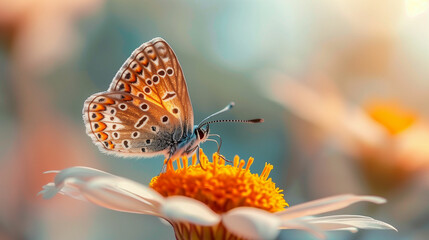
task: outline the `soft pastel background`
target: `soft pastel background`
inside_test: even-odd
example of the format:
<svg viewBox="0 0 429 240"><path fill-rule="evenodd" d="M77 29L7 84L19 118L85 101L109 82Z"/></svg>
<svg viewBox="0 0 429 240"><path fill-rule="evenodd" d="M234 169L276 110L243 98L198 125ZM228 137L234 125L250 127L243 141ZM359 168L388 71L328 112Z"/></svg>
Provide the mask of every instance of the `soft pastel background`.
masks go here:
<svg viewBox="0 0 429 240"><path fill-rule="evenodd" d="M212 126L212 132L220 134L224 142L222 153L229 159L238 153L242 158L255 157L252 172L261 172L265 161L276 165L270 177L285 191L285 198L292 205L317 198L341 193L374 194L386 197L389 203L380 207L364 203L345 209L342 213L369 215L397 226L399 232L381 231L362 231L357 234L343 233L329 233L329 239L427 239L429 235L429 181L427 167L429 160L429 20L428 0L416 0L226 1L171 1L55 0L0 0L0 239L65 239L172 239L173 230L154 217L115 212L61 196L46 201L35 194L53 177L43 171L79 165L94 167L147 184L161 170L162 158L146 159L125 159L101 154L86 135L81 115L83 101L93 93L105 90L118 69L134 49L144 42L159 36L167 40L178 56L186 77L197 121L232 101L236 101L236 108L218 118L232 119L265 118L265 123L256 125L217 124ZM313 239L309 234L296 231L284 231L278 239ZM207 153L215 151L215 144L207 142L203 146Z"/></svg>

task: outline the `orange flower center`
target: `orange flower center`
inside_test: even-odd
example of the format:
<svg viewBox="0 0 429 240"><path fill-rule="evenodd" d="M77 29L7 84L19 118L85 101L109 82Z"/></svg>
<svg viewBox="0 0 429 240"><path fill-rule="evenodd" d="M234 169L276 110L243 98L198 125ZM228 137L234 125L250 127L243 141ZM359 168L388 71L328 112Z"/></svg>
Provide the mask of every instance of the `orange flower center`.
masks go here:
<svg viewBox="0 0 429 240"><path fill-rule="evenodd" d="M268 177L273 166L266 163L261 175L251 173L249 169L253 162L253 158L249 158L246 165L245 160L240 160L238 156L234 157L233 165L229 165L225 164L225 160L215 153L211 162L201 149L200 152L200 158L201 164L197 163L196 154L193 155L190 166L187 157L177 160L177 169L174 169L172 161L169 161L165 172L155 177L151 181L150 186L155 190L165 197L175 195L181 195L196 199L204 203L214 211L218 213L222 213L236 207L245 206L258 208L273 212L281 211L288 205L284 199L283 190L276 188L275 183Z"/></svg>
<svg viewBox="0 0 429 240"><path fill-rule="evenodd" d="M377 101L369 104L366 106L366 110L370 117L377 122L383 126L389 132L393 135L398 134L405 130L415 123L417 118L415 114L403 108L399 105L395 103L391 102L381 102Z"/></svg>

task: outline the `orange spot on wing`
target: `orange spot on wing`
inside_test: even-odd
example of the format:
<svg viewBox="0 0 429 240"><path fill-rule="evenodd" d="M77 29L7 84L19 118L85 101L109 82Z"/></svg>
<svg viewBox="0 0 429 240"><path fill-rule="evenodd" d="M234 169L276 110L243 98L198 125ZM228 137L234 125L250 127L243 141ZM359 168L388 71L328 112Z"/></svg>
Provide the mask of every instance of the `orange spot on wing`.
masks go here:
<svg viewBox="0 0 429 240"><path fill-rule="evenodd" d="M114 100L110 98L106 98L105 102L104 103L104 104L109 105L115 104L115 101Z"/></svg>
<svg viewBox="0 0 429 240"><path fill-rule="evenodd" d="M98 133L99 135L99 139L103 141L107 139L108 137L108 135L106 134L107 133L102 132Z"/></svg>
<svg viewBox="0 0 429 240"><path fill-rule="evenodd" d="M145 58L139 63L143 64L146 68L148 64L148 60L149 59Z"/></svg>
<svg viewBox="0 0 429 240"><path fill-rule="evenodd" d="M142 69L143 70L141 66L139 65L133 70L137 73L141 73Z"/></svg>
<svg viewBox="0 0 429 240"><path fill-rule="evenodd" d="M155 60L157 56L156 55L153 51L152 53L148 53L148 56L151 58L149 59Z"/></svg>
<svg viewBox="0 0 429 240"><path fill-rule="evenodd" d="M137 78L133 73L131 77L128 81L131 83L135 83L137 80Z"/></svg>
<svg viewBox="0 0 429 240"><path fill-rule="evenodd" d="M129 84L125 83L124 84L124 91L130 93L131 91L131 86Z"/></svg>
<svg viewBox="0 0 429 240"><path fill-rule="evenodd" d="M94 115L97 117L93 118L91 116L91 120L95 122L97 122L104 118L104 115L100 113L89 113L92 115L96 114Z"/></svg>
<svg viewBox="0 0 429 240"><path fill-rule="evenodd" d="M95 112L101 111L105 111L106 109L106 107L104 105L100 104L93 104L90 108L91 111L97 111Z"/></svg>
<svg viewBox="0 0 429 240"><path fill-rule="evenodd" d="M108 141L108 148L110 149L114 149L115 148L115 144L112 143L112 141Z"/></svg>
<svg viewBox="0 0 429 240"><path fill-rule="evenodd" d="M122 95L121 99L122 97L122 100L126 101L130 101L134 99L130 96L128 95Z"/></svg>
<svg viewBox="0 0 429 240"><path fill-rule="evenodd" d="M94 132L100 132L104 130L104 128L105 130L107 126L106 124L101 122L98 122L94 124Z"/></svg>

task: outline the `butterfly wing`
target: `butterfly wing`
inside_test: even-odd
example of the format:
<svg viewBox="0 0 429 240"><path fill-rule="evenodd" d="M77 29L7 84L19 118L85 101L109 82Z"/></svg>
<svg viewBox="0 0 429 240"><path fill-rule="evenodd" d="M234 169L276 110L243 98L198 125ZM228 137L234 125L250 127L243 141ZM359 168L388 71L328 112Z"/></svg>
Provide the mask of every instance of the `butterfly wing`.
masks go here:
<svg viewBox="0 0 429 240"><path fill-rule="evenodd" d="M174 135L182 131L179 127L180 123L176 117L165 109L150 101L122 92L102 92L91 96L85 103L84 119L86 123L87 133L102 152L113 153L124 156L131 156L135 155L144 156L149 156L161 154L168 155L169 153L167 147L171 145Z"/></svg>
<svg viewBox="0 0 429 240"><path fill-rule="evenodd" d="M169 146L183 138L192 134L193 126L193 111L182 70L173 51L163 39L157 38L141 45L133 52L118 72L106 92L94 94L85 101L83 115L88 134L96 145L104 152L118 154L123 156L132 155L148 156L161 154L168 155Z"/></svg>
<svg viewBox="0 0 429 240"><path fill-rule="evenodd" d="M184 75L178 60L175 54L169 45L161 38L156 38L143 44L133 52L118 72L112 82L108 90L109 92L120 91L127 92L131 94L145 99L163 108L177 117L181 123L183 135L187 136L193 133L194 116L191 102L189 96Z"/></svg>

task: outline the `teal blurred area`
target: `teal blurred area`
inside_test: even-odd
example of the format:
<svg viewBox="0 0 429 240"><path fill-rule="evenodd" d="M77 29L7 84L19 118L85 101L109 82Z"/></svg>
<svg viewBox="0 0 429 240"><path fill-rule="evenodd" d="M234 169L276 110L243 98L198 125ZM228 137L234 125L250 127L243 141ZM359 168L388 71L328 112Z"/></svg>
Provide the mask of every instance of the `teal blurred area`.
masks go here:
<svg viewBox="0 0 429 240"><path fill-rule="evenodd" d="M30 0L8 1L0 1L0 186L0 239L113 239L174 239L173 230L155 217L115 212L61 196L46 201L37 195L43 185L52 180L52 176L42 172L79 165L93 167L147 184L161 170L163 157L129 159L102 154L86 135L81 113L85 99L94 93L106 90L119 68L135 48L156 37L163 37L175 51L185 74L196 122L234 101L236 108L215 119L240 119L265 118L263 124L212 124L211 131L222 136L223 143L221 153L230 160L237 154L244 159L255 157L251 170L259 174L267 161L275 166L270 176L285 193L286 200L291 205L330 195L348 193L381 195L389 200L388 205L377 208L365 204L353 206L343 212L371 216L396 226L400 233L365 229L357 234L332 232L328 239L426 239L429 232L429 190L427 164L419 164L401 178L400 184L383 185L383 192L376 188L378 180L367 176L384 169L361 164L362 160L374 157L374 147L369 153L353 144L353 155L341 143L344 139L333 128L325 128L300 115L301 105L282 99L282 94L298 94L297 101L310 102L309 111L335 112L322 102L333 97L342 105L360 107L374 99L394 99L410 109L422 120L427 119L429 84L427 63L429 59L429 11L424 1L387 0L257 1L196 1ZM320 101L311 102L303 92L283 88L285 82L303 83L321 96ZM279 239L314 239L308 233L290 230L281 232ZM202 145L206 153L216 152L215 143L207 142ZM383 154L376 155L384 160L392 158L383 148ZM429 162L429 155L423 155L418 161ZM429 149L422 137L423 148Z"/></svg>

